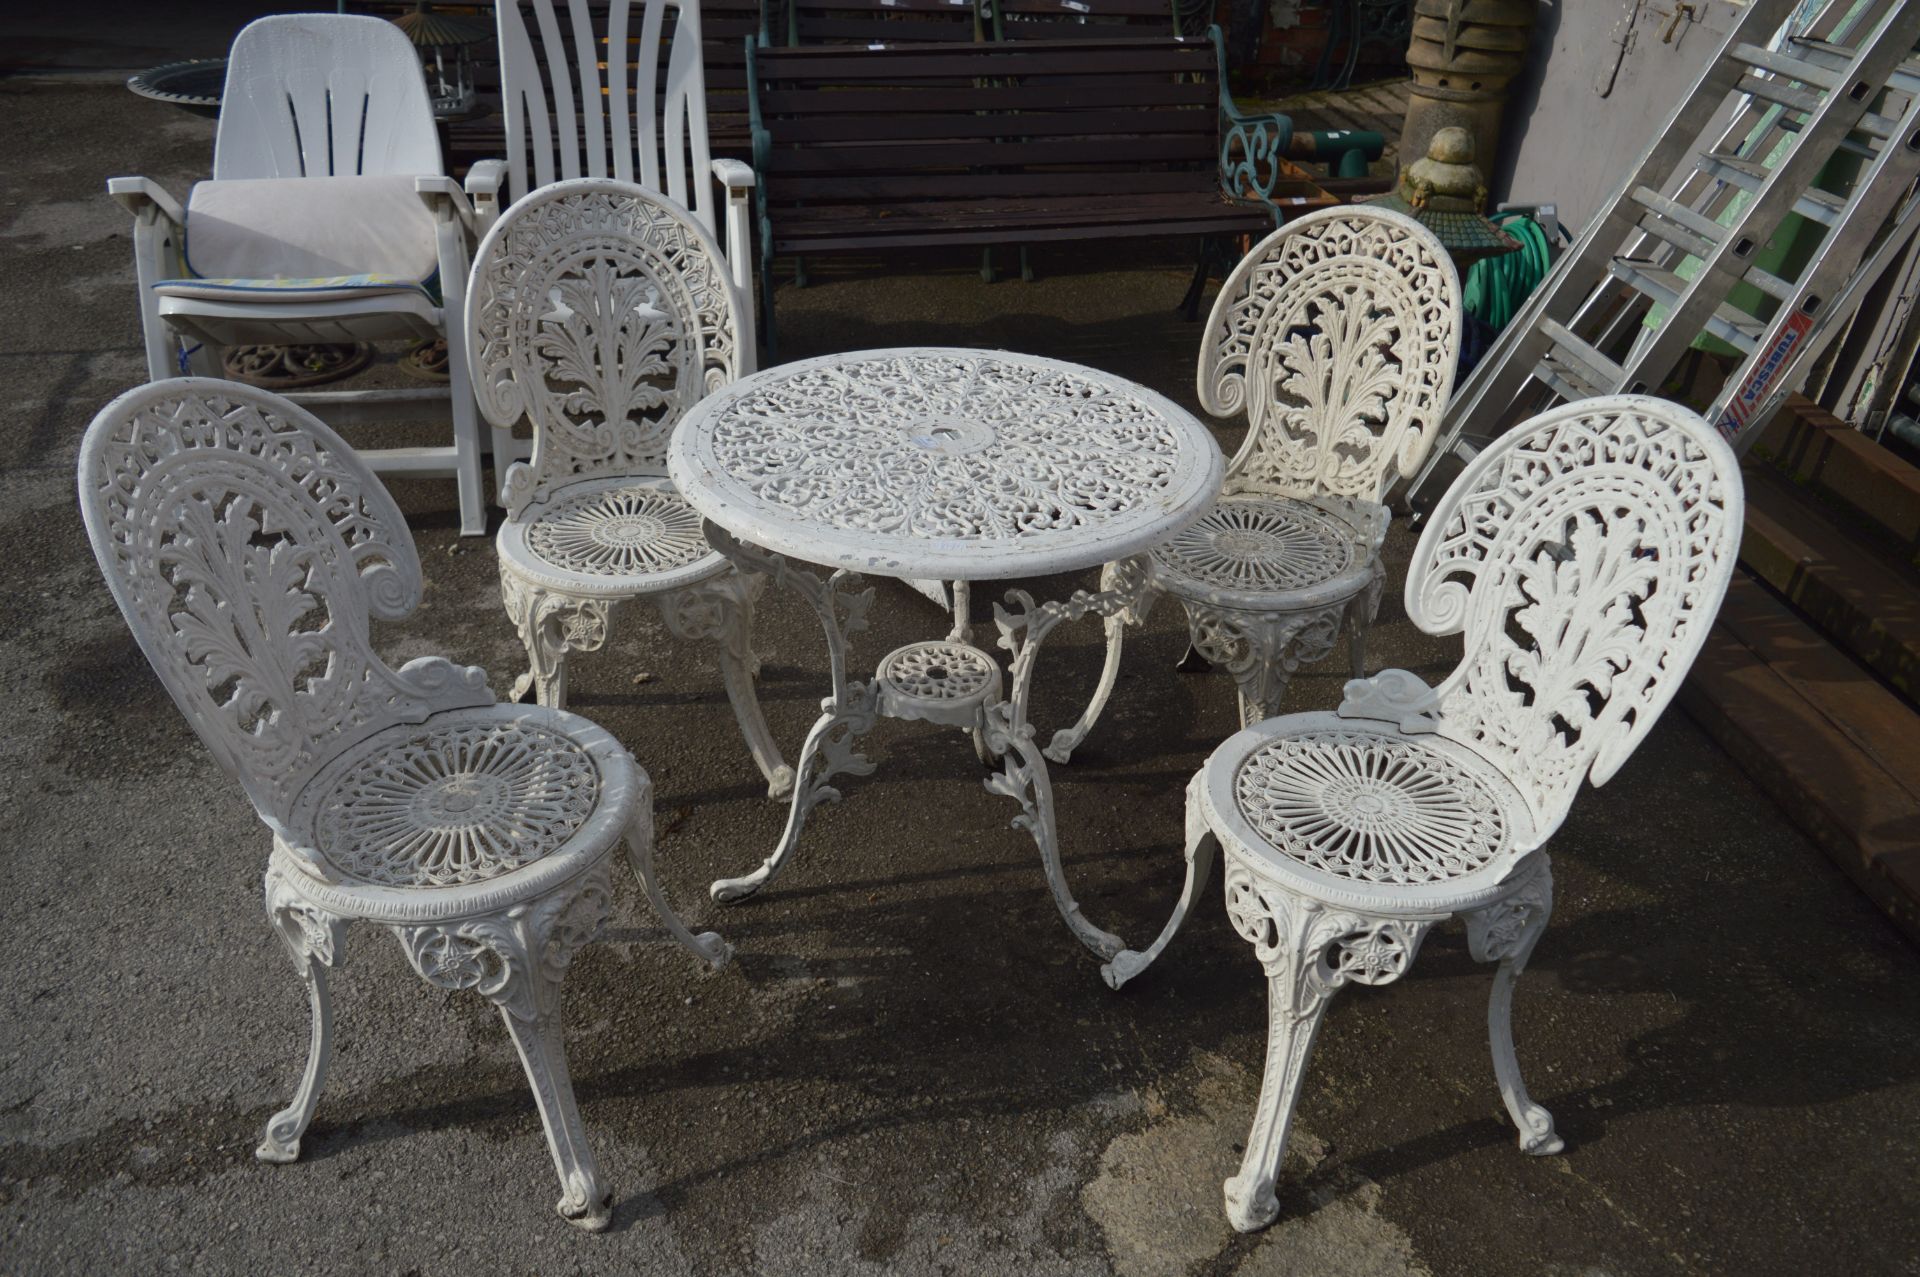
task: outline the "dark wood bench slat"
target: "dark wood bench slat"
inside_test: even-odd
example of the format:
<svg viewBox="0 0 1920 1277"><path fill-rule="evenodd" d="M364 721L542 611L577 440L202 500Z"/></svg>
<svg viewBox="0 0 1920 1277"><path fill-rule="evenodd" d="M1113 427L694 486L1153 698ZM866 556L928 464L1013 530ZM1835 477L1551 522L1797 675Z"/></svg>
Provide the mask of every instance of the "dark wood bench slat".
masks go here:
<svg viewBox="0 0 1920 1277"><path fill-rule="evenodd" d="M1016 134L1028 137L1124 135L1151 127L1154 133L1196 133L1215 137L1218 123L1211 111L1186 110L1157 113L1150 123L1142 119L1148 112L1115 110L1109 111L1023 113L1016 117L995 114L987 115L855 114L781 120L782 138L795 143L857 143L882 141L933 140L998 137Z"/></svg>
<svg viewBox="0 0 1920 1277"><path fill-rule="evenodd" d="M1165 0L993 0L1003 17L1010 19L1017 16L1031 20L1030 25L1051 27L1056 39L1071 38L1074 32L1094 21L1139 22L1140 26L1130 28L1136 37L1153 33L1142 29L1148 22L1171 23L1173 6Z"/></svg>
<svg viewBox="0 0 1920 1277"><path fill-rule="evenodd" d="M761 78L767 83L792 85L810 80L849 84L931 76L1002 79L1034 75L1103 78L1127 74L1188 74L1212 66L1211 52L1198 45L1184 47L1134 48L1132 40L1063 47L1052 42L1011 45L900 46L862 50L768 50L770 54L827 52L835 56L791 62L764 57ZM981 55L981 50L994 51L991 57Z"/></svg>
<svg viewBox="0 0 1920 1277"><path fill-rule="evenodd" d="M982 100L975 95L988 90L966 87L936 90L885 86L837 89L803 89L761 88L759 95L762 109L769 118L807 114L898 114L915 112L972 113ZM1194 105L1212 107L1217 103L1218 89L1210 83L1116 84L1086 82L1060 86L992 87L995 109L1021 111ZM820 101L829 93L834 101Z"/></svg>
<svg viewBox="0 0 1920 1277"><path fill-rule="evenodd" d="M1230 214L1219 218L1203 217L1179 220L1020 229L1016 236L1022 243L1078 242L1085 240L1132 239L1200 235L1255 233L1272 227L1271 218L1263 213L1236 217ZM774 240L776 253L827 253L882 249L953 246L994 246L1008 243L1009 229L995 227L943 229L937 232L897 235L871 234L793 241Z"/></svg>
<svg viewBox="0 0 1920 1277"><path fill-rule="evenodd" d="M1193 159L1194 147L1190 137L1144 135L1132 137L1057 139L1045 141L981 141L945 143L930 155L925 146L872 144L772 151L761 170L775 175L836 173L843 174L919 170L933 163L946 168L1057 166L1062 165L1109 167L1117 163L1150 164ZM1011 119L1002 126L1010 131L1018 125Z"/></svg>
<svg viewBox="0 0 1920 1277"><path fill-rule="evenodd" d="M955 201L950 203L881 205L869 204L796 209L787 217L783 233L793 240L856 234L909 234L959 227L1013 230L1087 225L1084 202L1065 199L1023 201ZM1271 222L1265 210L1231 204L1203 193L1167 193L1109 205L1109 212L1115 225L1132 226L1151 221L1183 221L1203 217Z"/></svg>
<svg viewBox="0 0 1920 1277"><path fill-rule="evenodd" d="M1142 39L1109 26L1065 40L1005 39L999 42L755 49L750 59L766 305L771 306L771 257L965 245L980 246L1177 236L1235 236L1270 229L1285 212L1332 202L1312 182L1282 183L1268 199L1236 199L1220 188L1221 66L1216 40ZM1150 0L1131 0L1130 11L1143 14Z"/></svg>
<svg viewBox="0 0 1920 1277"><path fill-rule="evenodd" d="M892 46L911 43L974 43L977 37L971 25L940 26L879 19L818 20L801 26L801 39L813 43L832 43L844 45L877 44Z"/></svg>
<svg viewBox="0 0 1920 1277"><path fill-rule="evenodd" d="M1112 173L983 173L945 174L939 173L833 177L788 176L777 182L778 193L769 197L770 208L800 200L837 198L850 195L866 199L890 199L960 197L991 195L1050 195L1103 196L1120 191ZM1212 173L1165 171L1133 174L1125 189L1145 191L1218 191L1217 180ZM1103 213L1099 204L1088 207L1088 221L1099 221Z"/></svg>
<svg viewBox="0 0 1920 1277"><path fill-rule="evenodd" d="M1211 41L1205 38L1178 39L1163 35L1138 35L1122 46L1142 50L1177 48L1202 50L1210 66L1214 65ZM845 48L826 46L799 46L760 51L776 53L778 62L796 64L845 56L851 51ZM1111 40L1081 39L1069 34L1046 42L1048 50L1069 52L1077 50L1104 53L1116 48ZM1032 55L1033 45L1016 46L1003 42L985 42L975 46L974 55L983 59L1016 58ZM910 44L904 43L898 49L910 48ZM949 46L936 46L947 51Z"/></svg>

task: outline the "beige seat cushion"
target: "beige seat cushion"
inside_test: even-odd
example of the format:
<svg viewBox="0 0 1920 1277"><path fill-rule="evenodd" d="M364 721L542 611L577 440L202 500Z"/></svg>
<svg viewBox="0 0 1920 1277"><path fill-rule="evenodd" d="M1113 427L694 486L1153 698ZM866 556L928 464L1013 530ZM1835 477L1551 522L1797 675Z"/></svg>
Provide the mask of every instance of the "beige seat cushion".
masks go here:
<svg viewBox="0 0 1920 1277"><path fill-rule="evenodd" d="M230 297L236 293L254 294L263 300L277 293L304 300L420 290L434 278L439 262L434 217L415 189L412 175L208 181L194 185L187 204L186 253L192 279L160 281L155 290L166 296Z"/></svg>

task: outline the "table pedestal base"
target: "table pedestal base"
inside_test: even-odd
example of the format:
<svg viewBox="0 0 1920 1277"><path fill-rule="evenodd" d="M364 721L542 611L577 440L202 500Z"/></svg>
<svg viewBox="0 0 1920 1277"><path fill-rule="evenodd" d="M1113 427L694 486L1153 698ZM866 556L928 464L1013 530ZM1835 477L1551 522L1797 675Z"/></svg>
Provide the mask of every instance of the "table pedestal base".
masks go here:
<svg viewBox="0 0 1920 1277"><path fill-rule="evenodd" d="M1011 691L1003 696L1003 674L996 660L968 640L963 612L947 639L906 645L886 655L868 682L847 677L852 635L866 628L874 591L845 568L825 577L778 554L740 542L710 522L708 540L743 571L760 573L805 598L821 621L828 643L832 688L795 764L795 784L787 823L775 850L752 873L713 882L711 897L727 903L747 898L779 874L795 852L808 814L817 804L841 798L833 778L871 774L876 765L858 751L858 741L882 716L951 726L970 733L981 762L996 769L984 782L988 790L1015 800L1022 810L1012 823L1034 837L1057 909L1076 938L1103 961L1102 975L1116 990L1154 956L1128 950L1121 939L1088 921L1067 885L1060 860L1054 800L1046 762L1026 713L1037 657L1046 635L1059 623L1091 615L1109 617L1128 605L1126 591L1076 592L1068 601L1037 604L1025 591L1010 591L1007 606L994 605L1000 645L1012 655Z"/></svg>

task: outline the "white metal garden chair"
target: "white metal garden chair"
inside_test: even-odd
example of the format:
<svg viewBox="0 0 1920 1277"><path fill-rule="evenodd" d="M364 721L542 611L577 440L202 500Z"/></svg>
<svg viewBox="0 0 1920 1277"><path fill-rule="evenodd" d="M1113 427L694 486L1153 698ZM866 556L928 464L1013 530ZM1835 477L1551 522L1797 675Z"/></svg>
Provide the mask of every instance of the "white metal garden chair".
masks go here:
<svg viewBox="0 0 1920 1277"><path fill-rule="evenodd" d="M715 184L725 192L725 248L734 285L748 302L737 317L740 373L754 371L755 345L749 206L756 177L750 165L735 159L713 159L710 153L700 5L694 0L501 0L495 5L506 134L506 158L473 164L465 184L484 231L508 203L557 180L606 176L661 192L692 213L709 235L721 239L715 208Z"/></svg>
<svg viewBox="0 0 1920 1277"><path fill-rule="evenodd" d="M1045 754L1065 763L1102 712L1118 675L1126 626L1143 624L1162 595L1173 595L1187 610L1192 650L1235 677L1243 727L1276 713L1293 671L1330 654L1344 623L1349 633L1354 674L1364 677L1364 632L1377 612L1384 576L1379 555L1389 522L1387 491L1417 466L1429 448L1451 391L1462 320L1457 274L1438 238L1403 214L1362 205L1322 210L1290 222L1254 247L1227 278L1212 309L1197 365L1198 400L1214 416L1248 415L1246 440L1228 465L1220 501L1212 513L1151 552L1106 567L1101 588L1130 593L1129 607L1106 620L1107 653L1097 690L1078 723L1055 734Z"/></svg>
<svg viewBox="0 0 1920 1277"><path fill-rule="evenodd" d="M134 247L149 376L156 381L180 374L184 364L211 371L211 347L445 339L449 346L450 388L319 392L289 396L345 426L431 417L451 410L451 445L367 450L361 456L376 472L455 477L463 534L484 534L486 517L480 434L459 333L472 213L459 187L444 172L428 95L418 58L405 36L389 22L374 17L304 14L262 18L243 28L232 45L216 140L212 180L194 184L184 208L158 184L144 177L110 178L108 191L135 215ZM202 343L194 356L182 358L182 341Z"/></svg>
<svg viewBox="0 0 1920 1277"><path fill-rule="evenodd" d="M503 602L529 654L530 670L514 687L516 699L532 689L542 705L565 706L569 654L603 647L614 602L652 597L675 638L716 640L723 678L743 735L775 798L790 791L793 775L772 739L754 689L757 661L751 647L753 601L764 579L743 577L704 537L701 520L667 478L666 453L671 432L692 403L738 376L743 353L737 322L750 307L737 293L710 234L676 203L631 182L589 177L543 186L510 207L487 234L476 255L466 317L475 388L487 420L504 429L524 418L533 425L532 461L511 466L502 485L509 516L497 535Z"/></svg>
<svg viewBox="0 0 1920 1277"><path fill-rule="evenodd" d="M1464 660L1434 689L1403 669L1348 683L1338 712L1286 715L1243 730L1216 749L1187 789L1187 886L1179 910L1145 958L1165 947L1206 879L1216 838L1226 855L1226 911L1268 975L1270 1021L1265 1081L1239 1173L1225 1182L1225 1208L1236 1229L1259 1229L1276 1217L1275 1178L1314 1038L1331 995L1347 983L1383 985L1402 976L1432 926L1461 914L1473 958L1497 964L1487 1017L1495 1075L1523 1151L1540 1156L1562 1149L1551 1115L1527 1094L1512 1045L1513 985L1546 927L1553 897L1547 841L1563 822L1582 779L1602 785L1617 772L1671 700L1701 647L1729 584L1741 537L1744 493L1736 459L1714 429L1691 411L1658 399L1620 395L1559 406L1512 430L1470 463L1436 508L1416 547L1404 594L1409 616L1427 634L1464 634Z"/></svg>
<svg viewBox="0 0 1920 1277"><path fill-rule="evenodd" d="M564 1049L561 982L574 952L599 935L609 909L612 851L618 842L671 934L717 968L731 952L714 933L694 937L671 912L652 877L650 779L609 734L582 718L550 709L496 704L482 670L426 656L393 670L370 647L369 618L400 619L421 599L421 566L403 518L382 485L335 433L285 398L234 383L195 377L150 384L121 396L97 415L80 449L79 498L95 554L131 630L170 694L223 768L238 779L274 838L265 878L266 910L309 990L314 1037L293 1103L271 1117L257 1155L270 1163L295 1160L327 1069L331 1036L328 973L342 962L345 923L364 919L392 930L418 974L440 988L474 990L498 1007L522 1059L563 1187L559 1213L585 1228L604 1227L610 1212L571 1090Z"/></svg>

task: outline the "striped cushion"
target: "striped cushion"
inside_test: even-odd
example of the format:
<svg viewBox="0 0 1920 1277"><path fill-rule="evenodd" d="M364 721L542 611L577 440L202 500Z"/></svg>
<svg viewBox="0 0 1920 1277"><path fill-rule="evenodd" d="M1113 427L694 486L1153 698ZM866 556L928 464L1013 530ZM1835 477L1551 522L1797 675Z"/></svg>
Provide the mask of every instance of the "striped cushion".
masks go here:
<svg viewBox="0 0 1920 1277"><path fill-rule="evenodd" d="M320 301L419 291L431 299L438 265L438 240L433 214L414 188L413 175L394 176L219 180L196 183L188 199L185 232L188 278L161 281L154 286L162 296L226 299Z"/></svg>
<svg viewBox="0 0 1920 1277"><path fill-rule="evenodd" d="M293 278L193 278L159 281L153 287L160 296L216 300L238 300L243 294L248 300L300 302L342 300L401 293L416 293L437 302L427 284L386 275L362 274L325 277Z"/></svg>

